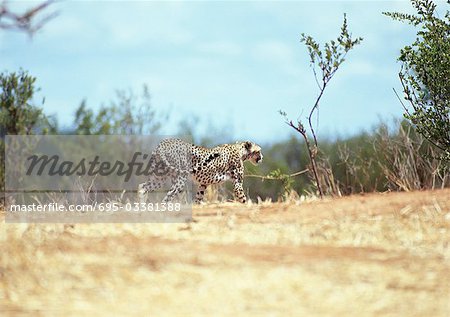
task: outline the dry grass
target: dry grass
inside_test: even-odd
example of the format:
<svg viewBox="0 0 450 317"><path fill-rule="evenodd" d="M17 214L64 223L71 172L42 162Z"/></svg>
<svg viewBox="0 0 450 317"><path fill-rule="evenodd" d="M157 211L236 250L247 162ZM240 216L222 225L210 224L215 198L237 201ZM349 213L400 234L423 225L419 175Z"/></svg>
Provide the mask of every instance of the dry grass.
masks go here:
<svg viewBox="0 0 450 317"><path fill-rule="evenodd" d="M263 203L244 206L230 203L201 206L194 209L194 224L77 224L73 227L59 224L1 224L0 277L0 311L2 315L20 315L24 314L69 316L90 315L105 316L118 315L207 315L338 316L450 316L450 189L439 191L380 194L348 197L331 200L294 203Z"/></svg>

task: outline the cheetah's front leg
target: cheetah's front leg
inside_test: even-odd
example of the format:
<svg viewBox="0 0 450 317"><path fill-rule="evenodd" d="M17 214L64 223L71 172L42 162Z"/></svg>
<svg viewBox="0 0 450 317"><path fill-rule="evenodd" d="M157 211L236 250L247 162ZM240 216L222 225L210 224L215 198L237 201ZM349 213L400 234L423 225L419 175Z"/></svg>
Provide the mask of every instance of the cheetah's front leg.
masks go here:
<svg viewBox="0 0 450 317"><path fill-rule="evenodd" d="M234 193L235 197L239 202L244 203L246 202L246 197L244 193L243 184L241 180L237 179L235 179L234 182Z"/></svg>
<svg viewBox="0 0 450 317"><path fill-rule="evenodd" d="M201 203L203 199L207 186L202 184L198 186L198 189L196 195L195 203Z"/></svg>

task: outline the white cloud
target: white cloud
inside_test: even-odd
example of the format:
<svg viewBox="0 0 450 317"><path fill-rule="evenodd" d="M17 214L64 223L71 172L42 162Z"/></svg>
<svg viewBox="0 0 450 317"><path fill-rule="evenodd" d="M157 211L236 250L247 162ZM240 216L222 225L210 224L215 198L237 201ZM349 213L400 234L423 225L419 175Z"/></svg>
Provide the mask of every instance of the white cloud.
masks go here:
<svg viewBox="0 0 450 317"><path fill-rule="evenodd" d="M173 44L178 45L189 43L193 37L192 32L183 25L184 21L189 18L189 7L181 9L182 4L177 3L143 2L110 2L106 3L98 2L64 2L64 6L54 7L60 12L56 18L48 22L38 40L57 41L65 41L61 48L70 51L87 51L93 48L104 47L110 49L133 49L164 44Z"/></svg>
<svg viewBox="0 0 450 317"><path fill-rule="evenodd" d="M102 34L107 34L108 39L117 46L126 47L141 45L147 45L150 43L164 43L180 45L185 44L191 41L193 37L192 33L183 25L183 21L189 18L189 12L188 8L182 8L182 3L136 2L124 3L120 2L109 5L107 10L101 14L100 25L107 30Z"/></svg>
<svg viewBox="0 0 450 317"><path fill-rule="evenodd" d="M252 51L255 58L259 61L270 65L267 66L273 69L278 69L289 75L298 76L300 71L302 68L301 59L296 57L294 47L290 46L285 43L281 41L273 40L266 40L256 44Z"/></svg>
<svg viewBox="0 0 450 317"><path fill-rule="evenodd" d="M214 42L209 42L198 45L197 50L202 53L218 55L232 56L236 56L241 54L242 50L241 46L235 43L226 41L216 41Z"/></svg>
<svg viewBox="0 0 450 317"><path fill-rule="evenodd" d="M350 76L361 75L374 75L378 71L380 70L375 67L375 65L369 61L360 59L361 60L355 60L353 59L344 64L345 74Z"/></svg>
<svg viewBox="0 0 450 317"><path fill-rule="evenodd" d="M268 41L262 42L256 45L255 50L255 56L263 60L278 63L283 63L288 62L293 60L293 51L290 46L284 43L279 41L272 40Z"/></svg>
<svg viewBox="0 0 450 317"><path fill-rule="evenodd" d="M86 25L81 19L74 16L69 15L65 15L60 17L55 18L49 21L39 36L47 38L52 38L61 39L65 37L66 39L69 37L80 34L85 34L88 30Z"/></svg>

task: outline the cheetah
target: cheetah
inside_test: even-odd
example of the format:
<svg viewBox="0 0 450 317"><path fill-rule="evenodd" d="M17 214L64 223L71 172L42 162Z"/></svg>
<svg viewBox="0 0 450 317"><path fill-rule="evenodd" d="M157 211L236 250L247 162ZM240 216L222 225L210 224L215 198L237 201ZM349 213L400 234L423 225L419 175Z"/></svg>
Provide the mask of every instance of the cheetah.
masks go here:
<svg viewBox="0 0 450 317"><path fill-rule="evenodd" d="M217 184L229 180L233 181L234 189L234 195L237 200L242 203L246 202L246 198L243 187L244 167L243 162L248 161L255 165L259 164L263 158L260 146L250 141L240 142L233 144L224 144L212 148L208 148L197 146L180 139L166 139L160 142L152 155L154 169L148 181L141 183L138 187L138 196L141 202L145 202L147 193L154 191L162 187L168 177L171 183L171 187L164 198L162 202L168 202L172 201L174 197L183 191L189 176L198 184L198 189L195 196L195 202L198 203L202 202L206 188L212 184Z"/></svg>

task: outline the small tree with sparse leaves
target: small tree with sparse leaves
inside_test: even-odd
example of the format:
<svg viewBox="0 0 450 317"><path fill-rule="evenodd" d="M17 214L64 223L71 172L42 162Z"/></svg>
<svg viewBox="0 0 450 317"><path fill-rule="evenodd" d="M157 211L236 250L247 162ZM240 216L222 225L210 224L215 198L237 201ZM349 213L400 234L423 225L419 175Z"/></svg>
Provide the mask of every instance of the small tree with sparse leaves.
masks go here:
<svg viewBox="0 0 450 317"><path fill-rule="evenodd" d="M311 169L320 197L323 197L323 190L320 183L320 178L318 174L317 162L317 158L319 151L316 130L313 124L314 117L318 115L319 104L325 90L331 80L341 65L345 60L346 54L363 40L360 36L354 40L348 30L346 15L344 13L344 19L340 34L337 39L326 43L323 50L320 46L311 36L302 33L301 40L307 47L310 58L310 64L313 71L315 80L319 89L319 94L307 117L308 123L307 128L300 119L295 123L287 118L287 114L281 110L280 112L285 118L287 124L301 134L305 141L309 156L311 165Z"/></svg>

